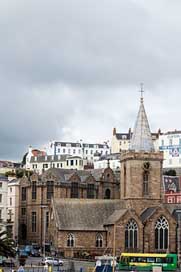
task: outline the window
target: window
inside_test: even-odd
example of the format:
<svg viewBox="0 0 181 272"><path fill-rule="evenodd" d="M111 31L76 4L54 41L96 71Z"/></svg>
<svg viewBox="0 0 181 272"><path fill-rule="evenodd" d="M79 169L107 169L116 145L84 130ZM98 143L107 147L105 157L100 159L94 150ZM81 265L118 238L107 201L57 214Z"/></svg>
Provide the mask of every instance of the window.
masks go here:
<svg viewBox="0 0 181 272"><path fill-rule="evenodd" d="M10 198L10 206L12 206L12 198Z"/></svg>
<svg viewBox="0 0 181 272"><path fill-rule="evenodd" d="M59 168L59 163L57 163L57 168Z"/></svg>
<svg viewBox="0 0 181 272"><path fill-rule="evenodd" d="M68 154L72 153L71 152L71 149L68 149Z"/></svg>
<svg viewBox="0 0 181 272"><path fill-rule="evenodd" d="M49 212L47 210L46 215L46 233L48 231L49 223Z"/></svg>
<svg viewBox="0 0 181 272"><path fill-rule="evenodd" d="M75 239L73 234L68 234L67 241L67 246L70 247L74 247L75 243Z"/></svg>
<svg viewBox="0 0 181 272"><path fill-rule="evenodd" d="M149 193L148 188L148 181L149 175L147 171L144 171L143 176L143 196L148 196Z"/></svg>
<svg viewBox="0 0 181 272"><path fill-rule="evenodd" d="M51 199L52 195L53 197L54 191L54 182L52 181L47 181L47 199Z"/></svg>
<svg viewBox="0 0 181 272"><path fill-rule="evenodd" d="M169 139L169 145L172 145L172 139Z"/></svg>
<svg viewBox="0 0 181 272"><path fill-rule="evenodd" d="M37 189L36 185L36 181L32 181L32 200L35 200L36 198L36 193L37 193L36 189Z"/></svg>
<svg viewBox="0 0 181 272"><path fill-rule="evenodd" d="M164 140L161 140L161 146L164 146Z"/></svg>
<svg viewBox="0 0 181 272"><path fill-rule="evenodd" d="M12 193L12 187L10 187L10 193Z"/></svg>
<svg viewBox="0 0 181 272"><path fill-rule="evenodd" d="M22 187L21 195L22 201L26 201L26 187Z"/></svg>
<svg viewBox="0 0 181 272"><path fill-rule="evenodd" d="M79 198L78 183L76 182L72 182L71 187L71 198Z"/></svg>
<svg viewBox="0 0 181 272"><path fill-rule="evenodd" d="M0 203L2 203L2 194L0 194Z"/></svg>
<svg viewBox="0 0 181 272"><path fill-rule="evenodd" d="M111 192L109 188L108 187L105 191L105 195L104 198L106 199L110 199L111 197Z"/></svg>
<svg viewBox="0 0 181 272"><path fill-rule="evenodd" d="M60 153L60 148L58 148L57 152Z"/></svg>
<svg viewBox="0 0 181 272"><path fill-rule="evenodd" d="M24 206L21 210L22 217L23 216L27 215L26 214L26 208Z"/></svg>
<svg viewBox="0 0 181 272"><path fill-rule="evenodd" d="M0 220L2 220L2 210L0 208Z"/></svg>
<svg viewBox="0 0 181 272"><path fill-rule="evenodd" d="M37 168L37 164L33 164L33 169L36 169Z"/></svg>
<svg viewBox="0 0 181 272"><path fill-rule="evenodd" d="M78 160L75 160L76 167L78 164Z"/></svg>
<svg viewBox="0 0 181 272"><path fill-rule="evenodd" d="M96 237L96 247L101 248L103 247L103 238L102 234L97 234Z"/></svg>
<svg viewBox="0 0 181 272"><path fill-rule="evenodd" d="M179 138L179 145L181 145L181 138Z"/></svg>
<svg viewBox="0 0 181 272"><path fill-rule="evenodd" d="M67 152L65 150L65 149L63 149L63 153Z"/></svg>
<svg viewBox="0 0 181 272"><path fill-rule="evenodd" d="M85 150L85 154L88 154L88 150Z"/></svg>
<svg viewBox="0 0 181 272"><path fill-rule="evenodd" d="M43 164L43 169L48 168L48 164Z"/></svg>
<svg viewBox="0 0 181 272"><path fill-rule="evenodd" d="M95 188L94 190L94 184L88 184L87 189L87 198L94 198L94 192Z"/></svg>
<svg viewBox="0 0 181 272"><path fill-rule="evenodd" d="M70 160L70 165L73 166L74 165L74 161L72 160Z"/></svg>
<svg viewBox="0 0 181 272"><path fill-rule="evenodd" d="M77 153L76 152L75 148L74 150L73 148L73 154Z"/></svg>
<svg viewBox="0 0 181 272"><path fill-rule="evenodd" d="M0 182L0 188L2 188L2 182Z"/></svg>
<svg viewBox="0 0 181 272"><path fill-rule="evenodd" d="M67 159L67 167L69 165L69 161Z"/></svg>
<svg viewBox="0 0 181 272"><path fill-rule="evenodd" d="M125 228L125 248L130 249L137 249L138 245L138 228L137 224L134 219L130 219Z"/></svg>
<svg viewBox="0 0 181 272"><path fill-rule="evenodd" d="M36 232L36 212L32 212L32 232Z"/></svg>
<svg viewBox="0 0 181 272"><path fill-rule="evenodd" d="M168 238L169 233L168 231L169 227L168 222L164 216L161 216L157 221L155 225L155 248L159 250L166 250L168 247L168 242L169 236Z"/></svg>

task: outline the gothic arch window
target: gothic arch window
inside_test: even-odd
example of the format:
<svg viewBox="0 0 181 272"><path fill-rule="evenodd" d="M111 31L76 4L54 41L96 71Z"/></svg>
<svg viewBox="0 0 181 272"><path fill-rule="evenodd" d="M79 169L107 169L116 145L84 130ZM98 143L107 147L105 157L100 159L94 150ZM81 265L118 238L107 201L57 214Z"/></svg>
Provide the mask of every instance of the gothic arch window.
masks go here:
<svg viewBox="0 0 181 272"><path fill-rule="evenodd" d="M107 199L110 199L111 197L111 192L109 188L107 188L105 192L105 197L103 198Z"/></svg>
<svg viewBox="0 0 181 272"><path fill-rule="evenodd" d="M71 185L71 198L79 198L79 186L77 182L72 182Z"/></svg>
<svg viewBox="0 0 181 272"><path fill-rule="evenodd" d="M125 248L130 249L137 249L138 245L138 227L136 221L134 219L130 219L127 224L125 228Z"/></svg>
<svg viewBox="0 0 181 272"><path fill-rule="evenodd" d="M169 227L168 222L164 216L162 216L156 221L155 228L155 248L159 250L166 250L168 247L169 231Z"/></svg>
<svg viewBox="0 0 181 272"><path fill-rule="evenodd" d="M67 239L67 247L74 247L75 245L75 238L73 234L68 234Z"/></svg>
<svg viewBox="0 0 181 272"><path fill-rule="evenodd" d="M35 200L36 198L37 192L36 181L32 181L32 199Z"/></svg>
<svg viewBox="0 0 181 272"><path fill-rule="evenodd" d="M96 237L96 247L101 248L103 247L103 238L102 234L97 234Z"/></svg>

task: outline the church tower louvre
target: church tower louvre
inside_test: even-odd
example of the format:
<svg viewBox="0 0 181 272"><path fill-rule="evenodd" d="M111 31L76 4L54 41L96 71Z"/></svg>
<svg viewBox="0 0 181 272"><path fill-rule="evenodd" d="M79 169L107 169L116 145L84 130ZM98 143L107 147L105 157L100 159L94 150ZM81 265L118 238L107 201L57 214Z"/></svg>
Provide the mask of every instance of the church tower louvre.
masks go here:
<svg viewBox="0 0 181 272"><path fill-rule="evenodd" d="M139 205L144 207L144 205L148 206L157 205L161 202L161 191L162 169L163 153L159 151L157 152L155 151L147 117L146 112L144 106L144 102L141 94L141 98L139 110L135 125L134 127L132 139L130 145L130 149L121 154L121 199L128 200L129 206Z"/></svg>

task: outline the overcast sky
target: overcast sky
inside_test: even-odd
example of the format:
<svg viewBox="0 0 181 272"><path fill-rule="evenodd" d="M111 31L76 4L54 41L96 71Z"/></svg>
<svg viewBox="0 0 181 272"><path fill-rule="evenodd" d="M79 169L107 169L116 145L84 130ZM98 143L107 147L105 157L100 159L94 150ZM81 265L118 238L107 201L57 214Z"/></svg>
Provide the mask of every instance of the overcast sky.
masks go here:
<svg viewBox="0 0 181 272"><path fill-rule="evenodd" d="M139 106L139 96L140 82L144 82L145 93L144 98L146 110L151 129L155 133L160 127L162 131L181 129L180 120L181 110L180 106L181 100L181 0L151 0L25 0L1 0L0 5L0 115L0 159L21 160L29 145L37 148L43 146L51 140L77 141L81 139L86 142L101 142L111 139L112 130L115 126L118 132L125 132L134 125Z"/></svg>

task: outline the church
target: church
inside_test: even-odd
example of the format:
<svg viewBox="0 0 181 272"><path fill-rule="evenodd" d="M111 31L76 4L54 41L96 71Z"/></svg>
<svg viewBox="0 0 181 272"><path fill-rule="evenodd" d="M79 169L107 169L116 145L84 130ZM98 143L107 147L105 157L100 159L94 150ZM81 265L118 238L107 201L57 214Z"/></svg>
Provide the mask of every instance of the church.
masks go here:
<svg viewBox="0 0 181 272"><path fill-rule="evenodd" d="M164 203L163 194L162 175L163 153L154 150L150 129L144 105L143 97L141 97L140 105L129 150L121 153L120 190L120 199L98 199L52 198L50 208L49 239L57 251L66 257L77 257L86 254L92 256L107 254L112 254L114 249L118 257L121 252L168 252L177 253L180 259L181 236L180 238L181 228L179 217L181 220L181 205L172 205Z"/></svg>

